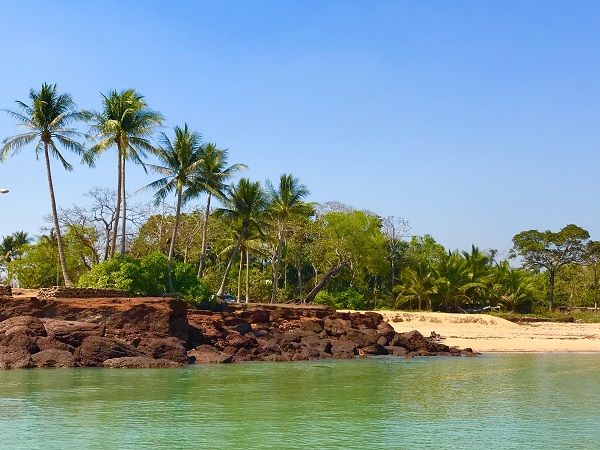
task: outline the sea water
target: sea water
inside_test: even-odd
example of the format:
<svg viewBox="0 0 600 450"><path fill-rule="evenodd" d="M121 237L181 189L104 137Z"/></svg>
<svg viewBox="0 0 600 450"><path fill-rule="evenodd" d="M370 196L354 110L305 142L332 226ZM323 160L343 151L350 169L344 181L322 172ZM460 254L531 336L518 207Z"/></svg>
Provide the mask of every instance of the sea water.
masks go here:
<svg viewBox="0 0 600 450"><path fill-rule="evenodd" d="M488 354L475 358L434 357L413 359L385 358L311 362L192 366L179 369L122 370L118 369L45 369L0 371L0 448L21 449L256 448L339 448L374 449L401 448L480 449L513 448L533 449L566 448L600 449L600 354Z"/></svg>

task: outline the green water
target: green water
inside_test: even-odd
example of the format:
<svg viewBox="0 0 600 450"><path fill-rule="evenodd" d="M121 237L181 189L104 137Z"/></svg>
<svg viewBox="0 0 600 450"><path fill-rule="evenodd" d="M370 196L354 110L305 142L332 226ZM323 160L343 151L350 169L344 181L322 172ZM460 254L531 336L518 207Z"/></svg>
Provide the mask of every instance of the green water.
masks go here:
<svg viewBox="0 0 600 450"><path fill-rule="evenodd" d="M479 358L388 359L204 366L159 370L62 369L6 371L0 373L0 448L76 449L93 448L366 448L528 448L600 448L600 355L509 355L485 355Z"/></svg>

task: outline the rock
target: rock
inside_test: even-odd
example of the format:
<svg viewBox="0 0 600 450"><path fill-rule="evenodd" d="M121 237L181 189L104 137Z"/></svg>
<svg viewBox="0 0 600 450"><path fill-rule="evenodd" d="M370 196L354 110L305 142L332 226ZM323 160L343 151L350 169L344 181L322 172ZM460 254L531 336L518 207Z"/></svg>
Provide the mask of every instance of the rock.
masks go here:
<svg viewBox="0 0 600 450"><path fill-rule="evenodd" d="M239 322L234 328L237 332L243 335L252 331L252 327L246 322Z"/></svg>
<svg viewBox="0 0 600 450"><path fill-rule="evenodd" d="M324 321L320 319L311 319L307 320L302 320L300 323L300 327L302 330L309 331L316 333L320 333L323 329L323 325Z"/></svg>
<svg viewBox="0 0 600 450"><path fill-rule="evenodd" d="M389 338L384 335L381 335L377 341L377 344L384 346L387 346L389 342Z"/></svg>
<svg viewBox="0 0 600 450"><path fill-rule="evenodd" d="M383 346L379 344L373 344L373 345L366 347L365 347L361 349L365 354L370 355L388 355L388 350Z"/></svg>
<svg viewBox="0 0 600 450"><path fill-rule="evenodd" d="M31 356L31 360L34 367L76 367L76 362L75 357L68 350L52 349L43 350Z"/></svg>
<svg viewBox="0 0 600 450"><path fill-rule="evenodd" d="M395 356L404 356L407 354L407 350L403 347L395 346L386 346L385 349L387 350L388 354Z"/></svg>
<svg viewBox="0 0 600 450"><path fill-rule="evenodd" d="M347 339L355 343L359 347L364 347L372 345L376 343L380 337L376 330L370 329L359 329L351 328L346 331L345 336Z"/></svg>
<svg viewBox="0 0 600 450"><path fill-rule="evenodd" d="M378 324L376 329L379 335L384 336L389 340L393 338L393 337L396 333L393 327L388 323L384 321L382 321L382 322Z"/></svg>
<svg viewBox="0 0 600 450"><path fill-rule="evenodd" d="M104 332L103 327L97 324L86 322L74 321L55 319L42 319L42 322L47 332L47 335L59 341L75 347L79 347L86 338L94 336L98 337L103 336Z"/></svg>
<svg viewBox="0 0 600 450"><path fill-rule="evenodd" d="M346 339L342 338L338 340L331 341L331 353L334 358L339 359L349 359L354 358L357 352L357 347L355 343Z"/></svg>
<svg viewBox="0 0 600 450"><path fill-rule="evenodd" d="M383 320L383 316L380 314L372 312L367 312L363 313L350 313L350 320L353 327L358 328L363 328L372 329L376 330L378 326Z"/></svg>
<svg viewBox="0 0 600 450"><path fill-rule="evenodd" d="M107 337L91 336L84 339L82 345L74 352L80 366L101 366L104 361L109 359L133 356L138 356L139 352L131 345Z"/></svg>
<svg viewBox="0 0 600 450"><path fill-rule="evenodd" d="M0 347L5 347L9 349L9 351L23 350L30 354L40 351L36 343L36 338L31 336L27 334L26 329L22 330L15 331L11 334L7 335L2 339L0 341Z"/></svg>
<svg viewBox="0 0 600 450"><path fill-rule="evenodd" d="M68 344L59 341L51 337L47 336L38 336L35 341L40 351L51 349L62 350L67 351L73 353L75 349L74 347Z"/></svg>
<svg viewBox="0 0 600 450"><path fill-rule="evenodd" d="M107 368L173 368L180 367L184 364L168 359L157 359L144 356L139 356L135 357L130 357L112 358L104 361L102 365Z"/></svg>
<svg viewBox="0 0 600 450"><path fill-rule="evenodd" d="M210 363L208 364L223 363L231 363L234 356L230 355L221 353L218 349L209 345L200 345L195 349L188 352L188 356L194 359L197 364L203 364Z"/></svg>
<svg viewBox="0 0 600 450"><path fill-rule="evenodd" d="M166 359L181 363L186 363L188 359L187 352L182 342L178 339L174 337L167 337L165 338L150 338L142 339L137 347L137 351L149 357L156 359Z"/></svg>
<svg viewBox="0 0 600 450"><path fill-rule="evenodd" d="M333 336L340 336L346 333L347 330L351 328L351 323L347 320L336 318L326 317L324 320L324 324L323 328L327 333L328 335Z"/></svg>
<svg viewBox="0 0 600 450"><path fill-rule="evenodd" d="M420 350L424 350L429 351L430 344L418 331L414 330L409 332L396 334L390 341L390 345L395 346L400 346L406 348L410 352L415 352Z"/></svg>
<svg viewBox="0 0 600 450"><path fill-rule="evenodd" d="M26 350L9 348L0 346L0 369L12 369L27 368L32 367L31 356Z"/></svg>
<svg viewBox="0 0 600 450"><path fill-rule="evenodd" d="M11 330L25 329L30 336L46 336L46 331L42 323L39 318L31 316L16 316L0 322L0 333L7 335L11 333Z"/></svg>

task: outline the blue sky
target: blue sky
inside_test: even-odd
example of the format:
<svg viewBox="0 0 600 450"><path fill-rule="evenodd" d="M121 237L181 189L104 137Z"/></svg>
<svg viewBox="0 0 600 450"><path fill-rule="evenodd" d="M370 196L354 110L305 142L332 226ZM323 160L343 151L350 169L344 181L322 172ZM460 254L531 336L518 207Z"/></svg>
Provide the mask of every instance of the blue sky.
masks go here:
<svg viewBox="0 0 600 450"><path fill-rule="evenodd" d="M230 149L232 161L249 164L248 177L263 180L291 171L311 189L313 201L335 200L382 214L408 218L414 234L430 233L450 248L468 248L472 242L484 248L509 249L512 235L527 228L555 229L572 222L589 229L593 238L600 239L600 177L600 3L595 1L428 1L254 1L189 1L11 2L3 5L0 46L3 61L0 88L0 107L6 108L46 80L71 93L82 108L99 108L100 91L133 87L145 95L149 104L166 115L168 129L186 121L210 140ZM31 148L0 166L0 185L13 191L0 198L0 236L21 228L36 233L49 209L43 161L36 162ZM67 174L55 165L55 185L60 205L81 202L83 194L93 186L113 186L116 179L115 156L109 152L92 171L82 166ZM138 167L130 167L127 186L131 192L153 180ZM0 114L0 137L16 133L12 118Z"/></svg>

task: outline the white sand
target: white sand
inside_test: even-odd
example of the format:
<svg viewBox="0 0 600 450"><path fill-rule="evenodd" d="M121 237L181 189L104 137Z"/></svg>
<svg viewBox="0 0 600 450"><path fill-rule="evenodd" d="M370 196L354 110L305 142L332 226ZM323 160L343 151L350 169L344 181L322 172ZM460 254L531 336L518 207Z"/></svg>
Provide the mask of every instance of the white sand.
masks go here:
<svg viewBox="0 0 600 450"><path fill-rule="evenodd" d="M600 324L557 323L551 322L524 324L518 324L496 317L480 314L456 314L425 312L378 311L399 333L416 329L425 336L429 336L433 330L445 338L442 342L450 346L469 347L476 351L485 352L600 352Z"/></svg>

